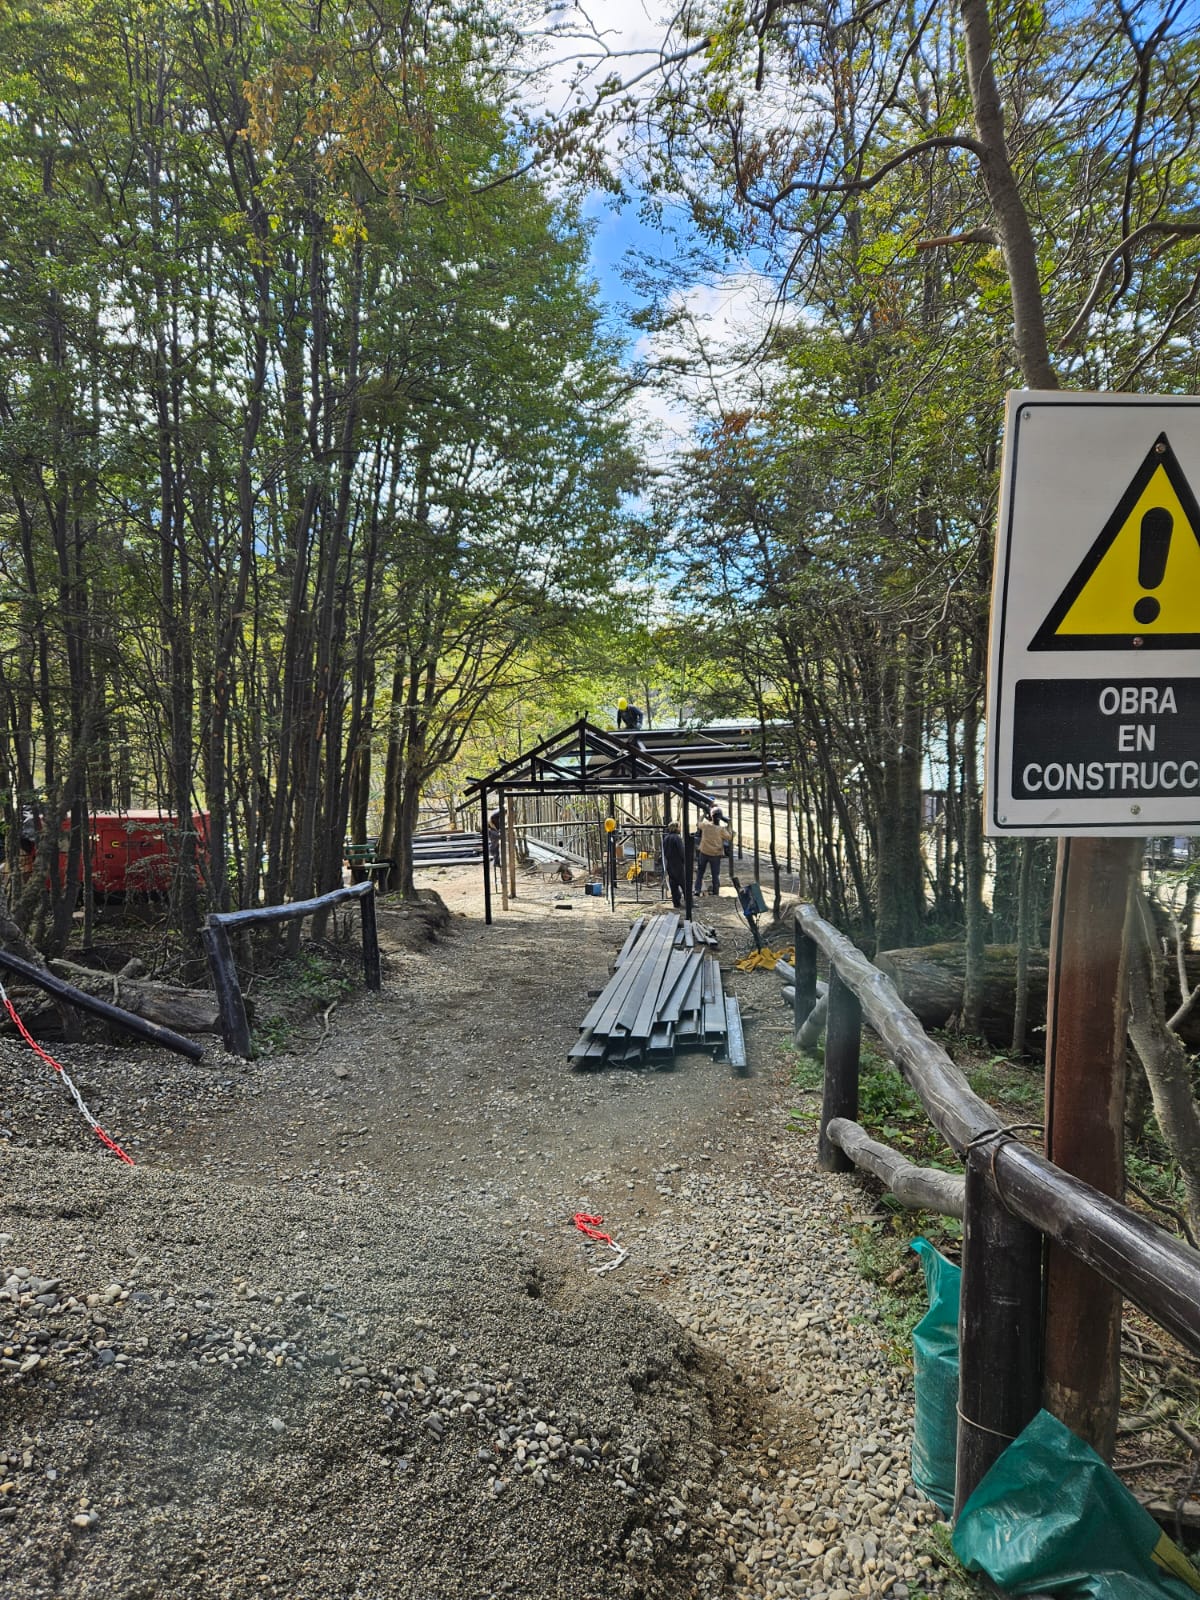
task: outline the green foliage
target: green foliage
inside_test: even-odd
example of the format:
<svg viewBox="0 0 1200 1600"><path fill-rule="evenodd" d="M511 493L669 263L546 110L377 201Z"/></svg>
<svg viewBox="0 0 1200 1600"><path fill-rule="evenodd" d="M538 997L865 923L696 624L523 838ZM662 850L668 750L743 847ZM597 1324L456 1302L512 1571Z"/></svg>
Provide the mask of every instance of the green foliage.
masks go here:
<svg viewBox="0 0 1200 1600"><path fill-rule="evenodd" d="M361 952L356 943L341 944L307 942L294 956L278 954L264 956L251 990L255 1008L253 1042L256 1055L291 1053L311 1046L323 1018L342 998L359 990L362 984Z"/></svg>
<svg viewBox="0 0 1200 1600"><path fill-rule="evenodd" d="M212 875L223 896L231 861L237 899L303 897L338 880L346 817L382 788L396 809L455 753L489 697L520 694L522 651L555 648L593 598L609 593L624 549L622 503L639 472L619 408L616 350L602 332L577 208L535 175L504 85L515 25L483 5L384 6L225 0L208 7L57 0L0 15L0 189L5 268L0 294L0 570L11 605L0 620L0 687L12 711L0 747L12 793L47 789L52 810L161 802L183 816L198 802L212 808Z"/></svg>
<svg viewBox="0 0 1200 1600"><path fill-rule="evenodd" d="M977 1600L989 1592L982 1579L966 1572L958 1561L951 1544L952 1528L949 1523L937 1522L929 1525L918 1542L918 1554L928 1557L931 1567L937 1574L939 1600ZM919 1587L913 1591L913 1600L932 1600L932 1592Z"/></svg>
<svg viewBox="0 0 1200 1600"><path fill-rule="evenodd" d="M920 1233L951 1257L961 1248L962 1227L958 1220L905 1209L884 1193L877 1201L880 1219L854 1225L852 1237L859 1272L875 1287L879 1321L891 1357L899 1366L911 1364L911 1330L926 1308L923 1281L908 1243ZM859 1120L871 1136L901 1151L918 1164L960 1170L952 1154L932 1130L921 1103L888 1060L864 1040L860 1073ZM812 1094L792 1112L792 1128L810 1128L818 1119L823 1068L817 1060L788 1048L784 1053L790 1064L792 1088Z"/></svg>
<svg viewBox="0 0 1200 1600"><path fill-rule="evenodd" d="M1041 1068L1014 1062L1002 1054L993 1054L967 1068L966 1075L972 1089L1010 1121L1040 1122L1044 1113L1044 1074ZM956 1049L961 1053L961 1042L956 1041Z"/></svg>
<svg viewBox="0 0 1200 1600"><path fill-rule="evenodd" d="M916 1259L910 1248L910 1240L925 1231L925 1213L904 1212L889 1216L878 1224L856 1226L852 1235L856 1263L861 1276L873 1286L879 1326L884 1336L884 1345L890 1359L897 1366L910 1368L912 1363L911 1331L927 1308L921 1274L914 1270Z"/></svg>
<svg viewBox="0 0 1200 1600"><path fill-rule="evenodd" d="M1127 1145L1125 1156L1125 1171L1132 1204L1140 1201L1156 1222L1176 1232L1180 1231L1180 1220L1187 1215L1187 1199L1181 1173L1171 1158L1161 1138L1148 1130L1136 1145Z"/></svg>
<svg viewBox="0 0 1200 1600"><path fill-rule="evenodd" d="M693 63L665 73L651 116L664 133L646 162L653 191L683 195L717 262L740 272L750 262L779 289L776 308L748 332L741 363L698 349L692 368L704 373L694 449L663 493L658 516L675 558L677 607L690 632L697 678L739 695L744 711L766 703L792 728L798 788L824 839L837 830L839 860L805 849L807 891L836 922L913 944L926 895L938 926L956 929L983 896L982 852L970 852L978 798L974 749L950 748L980 706L1003 394L1024 380L1013 336L1013 285L982 171L958 5L936 4L917 17L900 2L834 12L785 0L752 18L724 3L679 15L679 42L707 31ZM1088 10L1025 2L988 10L995 67L1018 184L1032 230L1033 274L1064 384L1194 393L1198 368L1195 233L1200 174L1190 97L1200 54L1196 31L1178 10L1146 34L1109 0ZM944 836L921 838L903 775L919 746L946 763ZM657 286L661 336L679 364L680 285L667 264Z"/></svg>
<svg viewBox="0 0 1200 1600"><path fill-rule="evenodd" d="M815 1057L798 1051L792 1045L784 1047L783 1054L790 1067L790 1082L793 1089L804 1094L806 1098L794 1107L791 1113L790 1124L794 1131L816 1124L819 1120L823 1069L821 1062Z"/></svg>

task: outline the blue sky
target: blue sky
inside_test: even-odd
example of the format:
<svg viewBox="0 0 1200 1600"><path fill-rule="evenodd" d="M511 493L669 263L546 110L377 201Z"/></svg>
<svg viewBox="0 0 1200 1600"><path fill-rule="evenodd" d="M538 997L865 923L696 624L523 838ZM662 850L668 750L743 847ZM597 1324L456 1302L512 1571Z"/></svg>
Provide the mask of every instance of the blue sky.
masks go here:
<svg viewBox="0 0 1200 1600"><path fill-rule="evenodd" d="M636 201L626 200L619 210L613 207L611 197L598 195L586 201L583 215L596 226L591 245L591 259L605 304L616 306L634 306L639 303L630 286L623 281L620 270L627 251L633 248L654 249L662 243L661 236L643 224L637 214Z"/></svg>
<svg viewBox="0 0 1200 1600"><path fill-rule="evenodd" d="M673 394L659 387L640 396L636 410L652 425L666 431L668 454L689 437L696 403L709 412L747 403L748 368L732 366L723 371L721 354L735 338L744 343L748 334L763 330L769 319L773 285L748 261L731 264L728 272L700 276L692 263L682 268L669 295L670 308L680 315L670 335L651 335L631 326L631 314L644 303L639 291L625 280L622 270L631 251L639 251L670 266L688 246L687 221L683 206L669 212L669 223L680 235L662 231L643 220L632 174L623 174L629 193L622 202L600 189L584 203L584 217L594 225L590 257L611 328L627 340L628 354L654 367L667 360L676 371L681 357L704 352L696 366L697 380L672 377ZM614 72L625 77L643 72L657 59L666 32L658 0L607 0L594 14L602 36L589 43L587 17L568 3L546 12L554 26L553 61L541 83L542 104L552 113L587 98L587 86Z"/></svg>

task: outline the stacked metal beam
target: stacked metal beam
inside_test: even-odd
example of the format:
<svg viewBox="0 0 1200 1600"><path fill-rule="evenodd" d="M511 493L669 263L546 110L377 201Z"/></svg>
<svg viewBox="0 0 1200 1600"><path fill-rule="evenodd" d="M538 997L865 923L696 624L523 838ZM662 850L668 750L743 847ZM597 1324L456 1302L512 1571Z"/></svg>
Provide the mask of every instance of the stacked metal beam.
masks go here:
<svg viewBox="0 0 1200 1600"><path fill-rule="evenodd" d="M575 1069L595 1067L605 1063L635 1064L669 1060L679 1048L704 1048L720 1055L729 1050L734 1066L746 1064L737 1001L723 992L714 931L677 915L667 914L637 919L616 959L614 974L581 1023L581 1036L568 1055Z"/></svg>
<svg viewBox="0 0 1200 1600"><path fill-rule="evenodd" d="M430 832L414 834L412 842L413 867L454 866L483 862L483 843L481 834L477 831Z"/></svg>

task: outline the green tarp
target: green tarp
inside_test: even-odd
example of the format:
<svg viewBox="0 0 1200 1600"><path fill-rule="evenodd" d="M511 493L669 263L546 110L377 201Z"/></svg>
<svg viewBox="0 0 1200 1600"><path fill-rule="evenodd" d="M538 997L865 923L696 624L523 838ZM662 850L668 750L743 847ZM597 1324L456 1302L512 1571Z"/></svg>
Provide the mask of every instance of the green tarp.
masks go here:
<svg viewBox="0 0 1200 1600"><path fill-rule="evenodd" d="M962 1509L951 1540L957 1557L969 1571L985 1571L1005 1592L1017 1596L1044 1594L1068 1600L1187 1600L1200 1590L1200 1576L1100 1457L1051 1414L1042 1410L996 1461Z"/></svg>
<svg viewBox="0 0 1200 1600"><path fill-rule="evenodd" d="M949 1517L954 1510L959 1362L958 1355L958 1323L961 1269L939 1253L928 1240L920 1236L911 1242L924 1270L929 1308L912 1332L914 1367L915 1417L912 1453L912 1474L915 1485Z"/></svg>

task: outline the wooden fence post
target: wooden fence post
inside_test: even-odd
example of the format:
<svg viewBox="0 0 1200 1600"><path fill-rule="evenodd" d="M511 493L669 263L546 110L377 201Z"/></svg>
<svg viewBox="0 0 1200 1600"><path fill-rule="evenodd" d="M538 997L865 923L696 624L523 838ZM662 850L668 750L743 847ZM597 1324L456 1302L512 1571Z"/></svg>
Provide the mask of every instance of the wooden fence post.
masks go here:
<svg viewBox="0 0 1200 1600"><path fill-rule="evenodd" d="M1124 1193L1124 1100L1127 994L1125 952L1125 923L1130 887L1140 864L1142 839L1087 837L1060 840L1052 919L1046 1055L1046 1155L1056 1165L1118 1200ZM1070 1255L1052 1246L1047 1261L1044 1405L1109 1462L1115 1446L1120 1394L1121 1296Z"/></svg>
<svg viewBox="0 0 1200 1600"><path fill-rule="evenodd" d="M360 898L362 948L365 984L368 989L376 991L381 989L381 965L374 891Z"/></svg>
<svg viewBox="0 0 1200 1600"><path fill-rule="evenodd" d="M829 978L828 1013L824 1058L823 1095L818 1142L818 1166L826 1172L853 1171L854 1164L846 1154L828 1138L827 1127L832 1118L841 1117L853 1122L858 1118L859 1070L861 1048L862 1012L860 1003L831 962Z"/></svg>
<svg viewBox="0 0 1200 1600"><path fill-rule="evenodd" d="M208 955L219 1012L224 1046L230 1053L249 1059L252 1051L250 1030L228 933L223 924L209 921L201 930L201 937Z"/></svg>
<svg viewBox="0 0 1200 1600"><path fill-rule="evenodd" d="M1042 1241L1040 1233L1007 1210L996 1194L991 1169L995 1138L970 1146L966 1161L963 1262L959 1324L959 1384L955 1516L996 1459L1039 1410L1042 1358Z"/></svg>
<svg viewBox="0 0 1200 1600"><path fill-rule="evenodd" d="M817 945L803 929L797 915L794 924L794 959L793 1038L798 1044L801 1031L816 1003L817 995Z"/></svg>

